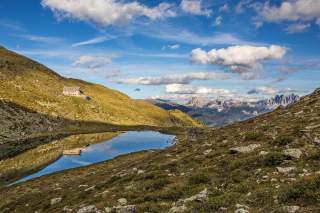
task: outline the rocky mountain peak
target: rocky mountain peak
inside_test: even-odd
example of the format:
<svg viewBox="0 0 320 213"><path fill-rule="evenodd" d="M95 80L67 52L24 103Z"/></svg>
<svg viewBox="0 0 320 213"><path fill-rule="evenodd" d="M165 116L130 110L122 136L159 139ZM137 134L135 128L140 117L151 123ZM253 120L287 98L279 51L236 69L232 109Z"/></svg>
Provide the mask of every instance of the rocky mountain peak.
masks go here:
<svg viewBox="0 0 320 213"><path fill-rule="evenodd" d="M297 95L292 93L293 94L285 95L283 94L274 96L274 97L267 100L267 104L270 106L287 106L287 105L298 101L301 98Z"/></svg>

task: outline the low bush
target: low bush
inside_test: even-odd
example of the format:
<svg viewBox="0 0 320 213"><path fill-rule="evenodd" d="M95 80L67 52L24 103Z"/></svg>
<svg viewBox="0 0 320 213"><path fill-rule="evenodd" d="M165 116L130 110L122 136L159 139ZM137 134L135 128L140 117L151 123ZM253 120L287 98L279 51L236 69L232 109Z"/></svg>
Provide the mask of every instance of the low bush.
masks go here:
<svg viewBox="0 0 320 213"><path fill-rule="evenodd" d="M286 156L279 152L270 152L264 156L262 160L262 164L265 166L276 166L281 164L286 158Z"/></svg>
<svg viewBox="0 0 320 213"><path fill-rule="evenodd" d="M262 139L264 135L260 132L254 131L246 133L245 138L245 140L252 140L257 141Z"/></svg>
<svg viewBox="0 0 320 213"><path fill-rule="evenodd" d="M293 142L293 138L289 136L281 136L277 137L275 140L274 139L272 143L275 145L284 146Z"/></svg>
<svg viewBox="0 0 320 213"><path fill-rule="evenodd" d="M281 202L287 203L294 202L300 202L306 205L316 205L320 203L320 177L319 175L308 179L305 179L291 185L291 186L284 188L283 189L280 193L280 198Z"/></svg>
<svg viewBox="0 0 320 213"><path fill-rule="evenodd" d="M193 185L202 184L209 183L211 179L210 178L207 174L203 173L199 173L199 174L194 175L189 178L188 182Z"/></svg>

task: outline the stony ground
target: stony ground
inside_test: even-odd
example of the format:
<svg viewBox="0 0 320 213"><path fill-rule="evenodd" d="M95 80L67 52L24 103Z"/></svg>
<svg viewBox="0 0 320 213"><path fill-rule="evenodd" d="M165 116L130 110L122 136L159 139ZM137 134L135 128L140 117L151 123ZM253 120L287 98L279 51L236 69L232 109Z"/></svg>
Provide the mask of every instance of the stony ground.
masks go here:
<svg viewBox="0 0 320 213"><path fill-rule="evenodd" d="M305 97L299 102L247 121L216 129L205 128L201 129L192 129L187 132L180 131L178 135L179 143L165 150L157 151L148 151L119 157L113 160L90 166L54 174L21 184L16 186L0 189L0 193L4 199L0 199L0 209L4 212L114 212L234 212L238 213L255 212L320 212L320 90L310 95Z"/></svg>

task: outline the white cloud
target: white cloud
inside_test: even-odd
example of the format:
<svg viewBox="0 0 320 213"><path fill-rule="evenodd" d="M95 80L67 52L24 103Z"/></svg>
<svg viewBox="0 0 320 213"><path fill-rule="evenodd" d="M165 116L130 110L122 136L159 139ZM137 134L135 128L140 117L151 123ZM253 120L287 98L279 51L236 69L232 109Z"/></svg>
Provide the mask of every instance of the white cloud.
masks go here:
<svg viewBox="0 0 320 213"><path fill-rule="evenodd" d="M105 36L101 36L97 37L87 40L75 43L72 44L73 47L76 47L81 46L94 44L101 43L108 40L112 39L115 37Z"/></svg>
<svg viewBox="0 0 320 213"><path fill-rule="evenodd" d="M255 88L249 91L248 90L248 94L256 94L273 95L287 93L291 93L296 91L290 88L281 89L277 89L272 87L261 86L256 88Z"/></svg>
<svg viewBox="0 0 320 213"><path fill-rule="evenodd" d="M182 0L180 4L181 9L185 12L188 13L195 15L199 15L210 16L212 15L212 11L202 8L202 4L201 6L202 1L200 0Z"/></svg>
<svg viewBox="0 0 320 213"><path fill-rule="evenodd" d="M162 47L162 50L169 49L173 49L171 50L178 49L180 48L180 45L178 44L175 44L171 45L167 45Z"/></svg>
<svg viewBox="0 0 320 213"><path fill-rule="evenodd" d="M81 56L71 65L75 66L80 67L78 66L83 66L85 67L94 69L95 68L100 68L108 64L112 63L112 59L111 57L99 56L98 56L85 55Z"/></svg>
<svg viewBox="0 0 320 213"><path fill-rule="evenodd" d="M187 84L195 80L225 80L229 78L229 76L223 73L203 72L193 72L195 73L181 74L173 74L164 76L156 77L142 77L136 78L122 79L118 81L117 82L117 83L126 84L131 84L152 85L157 85L178 84Z"/></svg>
<svg viewBox="0 0 320 213"><path fill-rule="evenodd" d="M295 33L304 32L312 25L309 23L295 23L290 25L286 28L286 31L289 33Z"/></svg>
<svg viewBox="0 0 320 213"><path fill-rule="evenodd" d="M191 55L191 59L193 63L204 64L214 64L226 66L232 71L237 73L244 74L252 72L261 69L261 64L259 62L272 59L281 59L285 55L287 50L285 47L274 45L268 47L262 46L259 47L255 46L244 45L242 46L231 46L227 48L217 49L212 49L211 51L207 52L199 48L192 50Z"/></svg>
<svg viewBox="0 0 320 213"><path fill-rule="evenodd" d="M118 69L115 69L111 70L104 71L105 73L105 78L110 79L119 77L123 75L123 73Z"/></svg>
<svg viewBox="0 0 320 213"><path fill-rule="evenodd" d="M222 18L223 17L219 16L215 18L215 21L214 26L220 26L222 22Z"/></svg>
<svg viewBox="0 0 320 213"><path fill-rule="evenodd" d="M236 6L235 9L236 13L242 13L246 7L251 4L252 0L240 0Z"/></svg>
<svg viewBox="0 0 320 213"><path fill-rule="evenodd" d="M139 17L146 17L152 20L160 19L168 17L173 17L177 15L173 9L174 5L167 3L161 3L157 6L152 8L143 5L136 1L131 2L127 2L116 0L85 0L81 1L77 0L42 0L42 6L48 8L54 12L56 16L60 19L65 18L70 18L78 20L93 23L102 26L109 26L111 25L127 23Z"/></svg>
<svg viewBox="0 0 320 213"><path fill-rule="evenodd" d="M218 89L200 86L196 86L181 84L168 84L170 85L166 85L166 91L167 93L178 94L183 94L202 95L211 95L216 96L231 97L235 95L237 93L236 92L225 89Z"/></svg>
<svg viewBox="0 0 320 213"><path fill-rule="evenodd" d="M241 45L245 44L256 45L264 45L264 43L250 41L243 39L235 34L231 33L218 33L220 32L205 34L201 34L189 31L184 28L173 26L166 23L160 22L155 25L148 25L148 27L142 25L136 26L138 25L132 25L130 30L138 34L152 38L154 38L165 41L188 44L205 46L210 45Z"/></svg>
<svg viewBox="0 0 320 213"><path fill-rule="evenodd" d="M33 35L28 34L26 35L20 35L18 36L28 40L37 42L48 43L58 43L63 41L63 39L58 37L49 36L45 36Z"/></svg>
<svg viewBox="0 0 320 213"><path fill-rule="evenodd" d="M270 22L293 21L314 21L319 21L320 17L320 1L318 0L293 0L289 1L284 1L278 6L272 6L268 3L263 4L263 5L256 8L257 11L260 16L266 21Z"/></svg>
<svg viewBox="0 0 320 213"><path fill-rule="evenodd" d="M24 27L22 26L17 22L7 19L0 19L0 26L3 27L16 31L25 31Z"/></svg>
<svg viewBox="0 0 320 213"><path fill-rule="evenodd" d="M229 10L229 6L227 3L225 4L219 8L219 12L228 12Z"/></svg>

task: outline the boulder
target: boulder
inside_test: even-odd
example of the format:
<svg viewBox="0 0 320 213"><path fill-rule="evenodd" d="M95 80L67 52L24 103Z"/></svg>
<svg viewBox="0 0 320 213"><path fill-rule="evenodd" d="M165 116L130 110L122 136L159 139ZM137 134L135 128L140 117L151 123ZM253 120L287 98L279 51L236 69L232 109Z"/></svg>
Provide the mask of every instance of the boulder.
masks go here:
<svg viewBox="0 0 320 213"><path fill-rule="evenodd" d="M201 202L207 200L208 198L208 191L206 187L205 189L197 194L183 200L184 204L185 203L193 201L197 201Z"/></svg>
<svg viewBox="0 0 320 213"><path fill-rule="evenodd" d="M185 199L180 199L176 204L175 202L172 208L171 208L169 212L172 213L178 213L186 211L187 209L185 205L186 205L186 203L195 201L202 202L207 200L208 198L208 191L206 187L205 189L197 194Z"/></svg>
<svg viewBox="0 0 320 213"><path fill-rule="evenodd" d="M135 213L137 212L136 209L135 205L123 205L121 206L117 206L112 208L118 213Z"/></svg>
<svg viewBox="0 0 320 213"><path fill-rule="evenodd" d="M72 209L67 206L66 206L61 210L64 212L73 212L73 209Z"/></svg>
<svg viewBox="0 0 320 213"><path fill-rule="evenodd" d="M253 151L257 148L260 147L260 144L251 144L247 146L243 146L230 148L230 152L233 153L249 153Z"/></svg>
<svg viewBox="0 0 320 213"><path fill-rule="evenodd" d="M143 170L139 170L138 169L137 174L142 174L146 172Z"/></svg>
<svg viewBox="0 0 320 213"><path fill-rule="evenodd" d="M119 205L123 206L127 204L127 199L125 198L122 198L118 199L118 201Z"/></svg>
<svg viewBox="0 0 320 213"><path fill-rule="evenodd" d="M268 154L269 152L264 151L260 151L259 155L262 155L263 156Z"/></svg>
<svg viewBox="0 0 320 213"><path fill-rule="evenodd" d="M203 153L204 155L208 155L211 151L212 153L212 149L207 149L209 150L205 150Z"/></svg>
<svg viewBox="0 0 320 213"><path fill-rule="evenodd" d="M62 200L62 198L60 197L56 197L58 198L54 198L50 200L50 204L53 205L54 205L61 202Z"/></svg>
<svg viewBox="0 0 320 213"><path fill-rule="evenodd" d="M249 213L249 211L245 209L241 208L239 209L237 209L233 212L236 213Z"/></svg>
<svg viewBox="0 0 320 213"><path fill-rule="evenodd" d="M283 210L289 213L295 213L299 211L300 207L298 206L286 206L282 209L285 209Z"/></svg>
<svg viewBox="0 0 320 213"><path fill-rule="evenodd" d="M187 208L184 204L180 206L173 206L169 211L169 213L181 213L186 211L187 209Z"/></svg>
<svg viewBox="0 0 320 213"><path fill-rule="evenodd" d="M95 205L88 205L90 206L85 206L81 208L76 212L78 213L93 213L98 211Z"/></svg>
<svg viewBox="0 0 320 213"><path fill-rule="evenodd" d="M277 171L280 173L285 174L289 173L297 169L295 168L297 167L277 167Z"/></svg>
<svg viewBox="0 0 320 213"><path fill-rule="evenodd" d="M284 155L294 158L299 159L301 156L302 155L302 151L299 149L290 148L285 150L284 151Z"/></svg>

